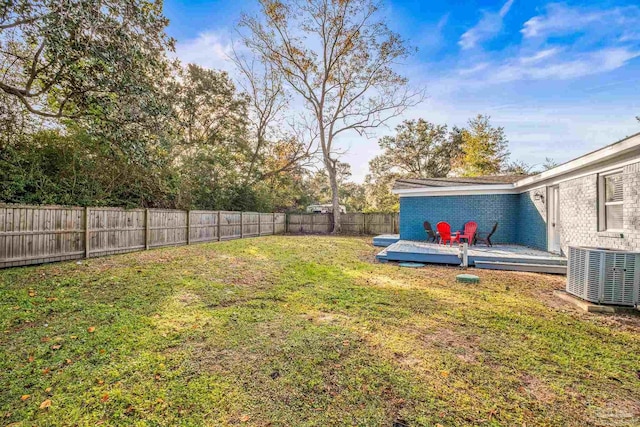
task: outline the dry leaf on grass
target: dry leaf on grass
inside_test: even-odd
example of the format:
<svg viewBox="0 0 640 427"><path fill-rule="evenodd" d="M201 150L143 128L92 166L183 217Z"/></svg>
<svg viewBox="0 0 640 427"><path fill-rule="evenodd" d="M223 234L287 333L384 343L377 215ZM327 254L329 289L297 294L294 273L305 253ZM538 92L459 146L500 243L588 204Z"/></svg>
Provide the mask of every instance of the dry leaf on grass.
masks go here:
<svg viewBox="0 0 640 427"><path fill-rule="evenodd" d="M96 332L95 331L95 327L92 326L90 327L86 330L90 333Z"/></svg>
<svg viewBox="0 0 640 427"><path fill-rule="evenodd" d="M51 407L52 403L53 402L49 399L47 399L41 403L39 407L41 409L46 409L50 407Z"/></svg>
<svg viewBox="0 0 640 427"><path fill-rule="evenodd" d="M23 395L21 396L21 400L24 401L28 400L30 397L30 395L28 394Z"/></svg>

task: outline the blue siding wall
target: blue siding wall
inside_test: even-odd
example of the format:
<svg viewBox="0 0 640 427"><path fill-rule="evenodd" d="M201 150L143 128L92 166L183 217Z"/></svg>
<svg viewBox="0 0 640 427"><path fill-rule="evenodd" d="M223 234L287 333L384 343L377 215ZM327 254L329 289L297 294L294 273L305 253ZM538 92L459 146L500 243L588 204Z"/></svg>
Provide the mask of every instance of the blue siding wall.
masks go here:
<svg viewBox="0 0 640 427"><path fill-rule="evenodd" d="M426 240L426 235L423 228L423 221L428 220L435 230L438 221L447 221L451 226L453 231L462 229L465 222L473 220L477 222L481 231L489 231L495 222L499 222L498 228L491 240L495 243L518 243L518 223L520 204L520 195L509 195L501 194L497 195L443 196L421 197L400 197L400 238L407 240Z"/></svg>
<svg viewBox="0 0 640 427"><path fill-rule="evenodd" d="M528 192L519 194L519 217L517 238L517 242L523 245L542 250L547 250L547 225L543 214L546 208L543 202L537 202L541 205L536 207L536 203L532 198L531 194Z"/></svg>

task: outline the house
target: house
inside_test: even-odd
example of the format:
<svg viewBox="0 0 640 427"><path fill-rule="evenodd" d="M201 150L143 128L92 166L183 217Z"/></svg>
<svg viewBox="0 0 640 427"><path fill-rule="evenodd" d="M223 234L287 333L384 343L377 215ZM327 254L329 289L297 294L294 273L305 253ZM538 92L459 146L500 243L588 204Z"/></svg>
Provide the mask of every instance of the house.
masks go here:
<svg viewBox="0 0 640 427"><path fill-rule="evenodd" d="M306 212L309 213L329 213L333 212L333 205L331 204L316 204L314 205L310 205L306 208ZM343 205L339 205L340 214L341 213L346 213L346 207Z"/></svg>
<svg viewBox="0 0 640 427"><path fill-rule="evenodd" d="M496 221L500 224L492 239L495 243L516 244L560 254L567 253L569 245L598 247L627 250L640 250L640 133L627 138L543 172L529 176L489 176L473 178L402 179L396 181L393 192L400 196L400 240L425 240L423 221L428 220L434 225L440 221L448 221L454 229L461 229L466 221L475 220L479 225L479 230L489 231Z"/></svg>

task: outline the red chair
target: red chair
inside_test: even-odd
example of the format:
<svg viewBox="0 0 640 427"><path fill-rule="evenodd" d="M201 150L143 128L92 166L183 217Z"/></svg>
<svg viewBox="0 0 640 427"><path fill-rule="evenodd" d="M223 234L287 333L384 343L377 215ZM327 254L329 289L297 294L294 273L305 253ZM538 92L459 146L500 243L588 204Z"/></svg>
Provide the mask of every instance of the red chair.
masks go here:
<svg viewBox="0 0 640 427"><path fill-rule="evenodd" d="M451 234L451 229L450 225L446 222L440 222L435 225L440 236L440 244L446 244L447 240L451 246L453 242L459 242L459 232L456 231L454 235Z"/></svg>
<svg viewBox="0 0 640 427"><path fill-rule="evenodd" d="M469 245L470 246L474 244L475 235L478 227L477 223L473 221L470 221L464 224L464 231L458 237L458 241L460 241L460 239L466 239Z"/></svg>

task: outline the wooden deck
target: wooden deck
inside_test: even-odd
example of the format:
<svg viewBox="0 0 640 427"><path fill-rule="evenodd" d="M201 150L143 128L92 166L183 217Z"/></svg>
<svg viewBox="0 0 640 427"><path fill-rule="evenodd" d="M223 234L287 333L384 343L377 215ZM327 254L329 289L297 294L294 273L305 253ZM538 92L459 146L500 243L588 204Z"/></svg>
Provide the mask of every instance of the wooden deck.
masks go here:
<svg viewBox="0 0 640 427"><path fill-rule="evenodd" d="M493 247L479 246L468 247L468 258L469 266L474 266L479 268L542 272L566 274L566 258L561 256L538 250L517 245L494 245ZM458 257L460 250L457 245L452 246L421 242L400 240L385 248L376 257L382 262L390 261L432 263L437 264L460 265L462 260Z"/></svg>

